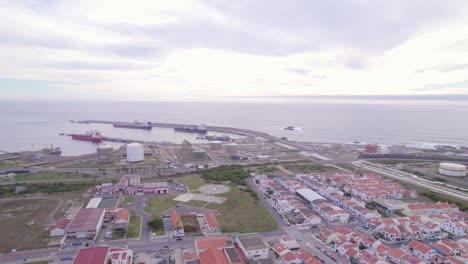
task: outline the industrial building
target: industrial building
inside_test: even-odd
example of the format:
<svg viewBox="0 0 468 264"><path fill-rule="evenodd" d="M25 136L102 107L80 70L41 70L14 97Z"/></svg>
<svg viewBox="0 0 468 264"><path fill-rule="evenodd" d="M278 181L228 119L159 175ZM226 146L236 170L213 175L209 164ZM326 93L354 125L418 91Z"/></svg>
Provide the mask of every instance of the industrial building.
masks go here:
<svg viewBox="0 0 468 264"><path fill-rule="evenodd" d="M194 159L198 159L198 160L206 158L206 154L205 150L204 150L200 148L197 148L192 151L192 156Z"/></svg>
<svg viewBox="0 0 468 264"><path fill-rule="evenodd" d="M53 237L65 236L65 231L71 221L72 220L67 219L63 218L65 219L60 219L53 227L50 231L50 236Z"/></svg>
<svg viewBox="0 0 468 264"><path fill-rule="evenodd" d="M376 144L367 144L366 146L365 144L364 152L370 154L374 154L378 153L378 145Z"/></svg>
<svg viewBox="0 0 468 264"><path fill-rule="evenodd" d="M466 176L466 166L461 164L451 163L440 163L439 168L439 172L441 175L457 177L462 177Z"/></svg>
<svg viewBox="0 0 468 264"><path fill-rule="evenodd" d="M140 162L144 160L144 147L142 144L138 143L131 143L126 146L127 158L127 162L133 163Z"/></svg>
<svg viewBox="0 0 468 264"><path fill-rule="evenodd" d="M219 151L222 150L222 142L220 141L212 141L210 144L210 146L211 150L215 151Z"/></svg>
<svg viewBox="0 0 468 264"><path fill-rule="evenodd" d="M190 158L192 155L193 148L191 143L186 140L184 140L181 145L180 154L181 157L186 158Z"/></svg>
<svg viewBox="0 0 468 264"><path fill-rule="evenodd" d="M233 143L226 144L225 146L225 150L227 154L232 155L236 155L238 152L238 144L233 142Z"/></svg>
<svg viewBox="0 0 468 264"><path fill-rule="evenodd" d="M104 215L105 210L101 208L85 208L80 210L73 220L69 224L66 230L66 239L90 239L95 240L103 223Z"/></svg>
<svg viewBox="0 0 468 264"><path fill-rule="evenodd" d="M97 149L97 159L98 163L103 164L108 163L112 163L113 161L113 148L111 145L105 144L101 144Z"/></svg>

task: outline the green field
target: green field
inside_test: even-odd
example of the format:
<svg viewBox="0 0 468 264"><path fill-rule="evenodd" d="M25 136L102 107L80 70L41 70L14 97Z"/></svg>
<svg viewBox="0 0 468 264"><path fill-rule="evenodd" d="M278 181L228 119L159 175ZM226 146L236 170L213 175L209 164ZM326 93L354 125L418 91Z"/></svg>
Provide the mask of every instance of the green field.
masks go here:
<svg viewBox="0 0 468 264"><path fill-rule="evenodd" d="M151 214L155 217L162 217L164 212L174 207L181 202L176 201L172 200L178 195L162 195L160 196L154 196L150 198L149 199L148 204L148 208L143 209L145 210L145 211Z"/></svg>
<svg viewBox="0 0 468 264"><path fill-rule="evenodd" d="M134 196L128 196L124 197L122 204L123 203L124 205L128 203L135 203L136 201L136 197Z"/></svg>
<svg viewBox="0 0 468 264"><path fill-rule="evenodd" d="M186 176L173 178L173 180L178 182L182 182L186 183L189 190L195 190L199 188L201 186L205 184L205 181L199 176L201 175L188 175Z"/></svg>
<svg viewBox="0 0 468 264"><path fill-rule="evenodd" d="M262 202L257 200L251 196L251 194L246 192L240 191L236 186L232 185L230 192L218 195L224 197L229 198L222 204L209 204L204 208L218 210L222 213L217 218L222 228L223 232L238 232L242 233L271 231L277 229L278 227L277 223Z"/></svg>
<svg viewBox="0 0 468 264"><path fill-rule="evenodd" d="M65 172L39 172L35 173L31 173L19 174L15 176L11 177L2 177L0 181L9 182L18 182L39 181L57 181L71 179L91 179L96 178L96 176L87 174L80 174Z"/></svg>
<svg viewBox="0 0 468 264"><path fill-rule="evenodd" d="M205 205L206 203L207 205L207 202L192 200L191 201L181 204L185 206L199 207L199 208Z"/></svg>
<svg viewBox="0 0 468 264"><path fill-rule="evenodd" d="M42 261L27 262L26 264L46 264L50 263L46 260Z"/></svg>
<svg viewBox="0 0 468 264"><path fill-rule="evenodd" d="M127 238L137 238L140 236L140 232L141 218L140 216L130 216L130 219L127 232Z"/></svg>

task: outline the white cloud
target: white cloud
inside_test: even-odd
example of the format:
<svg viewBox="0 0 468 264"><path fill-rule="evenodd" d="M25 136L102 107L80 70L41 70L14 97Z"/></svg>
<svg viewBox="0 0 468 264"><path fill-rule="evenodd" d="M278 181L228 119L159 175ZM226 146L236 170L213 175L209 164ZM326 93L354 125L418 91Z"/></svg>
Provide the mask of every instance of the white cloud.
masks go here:
<svg viewBox="0 0 468 264"><path fill-rule="evenodd" d="M318 30L301 29L286 21L276 21L268 28L265 23L255 23L256 15L271 10L250 10L250 20L243 20L218 6L196 1L142 1L137 4L126 1L85 1L38 6L10 2L0 3L0 15L5 23L0 24L0 96L7 98L27 97L24 92L1 89L1 79L40 80L51 81L60 93L53 94L36 94L30 99L69 97L78 99L97 98L116 100L186 100L224 96L345 95L442 94L468 94L468 67L462 67L468 60L468 50L459 42L468 39L468 27L459 26L467 24L466 5L461 5L453 15L432 21L393 44L385 46L375 41L375 48L368 49L360 40L331 37L334 32L327 32L326 23ZM398 8L386 15L388 20L398 18L405 20L409 13ZM388 35L401 33L382 27L382 33L368 38L384 38ZM360 27L346 27L360 35ZM314 43L321 36L324 43ZM389 43L395 40L389 35Z"/></svg>

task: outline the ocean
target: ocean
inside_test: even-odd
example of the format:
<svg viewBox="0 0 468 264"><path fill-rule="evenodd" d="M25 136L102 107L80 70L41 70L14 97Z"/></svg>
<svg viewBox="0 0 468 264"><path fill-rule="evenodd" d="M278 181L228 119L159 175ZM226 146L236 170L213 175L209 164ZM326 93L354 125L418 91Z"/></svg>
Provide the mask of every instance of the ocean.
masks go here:
<svg viewBox="0 0 468 264"><path fill-rule="evenodd" d="M58 135L62 133L79 133L91 130L100 130L104 136L154 141L166 141L179 143L186 139L192 142L197 142L195 134L175 132L171 129L156 128L150 131L114 128L110 125L92 124L75 124L68 120L82 120L145 121L230 126L261 131L280 137L284 136L293 140L326 143L350 143L355 141L384 144L407 144L408 146L428 148L438 144L458 146L468 144L468 105L454 105L450 102L430 104L371 101L364 102L356 101L317 101L312 100L296 102L199 102L0 102L0 151L9 151L37 150L52 145L61 147L64 155L77 155L95 152L97 145L92 143L72 140L68 137ZM294 126L300 128L293 131L283 130L284 126ZM122 144L112 143L116 148Z"/></svg>

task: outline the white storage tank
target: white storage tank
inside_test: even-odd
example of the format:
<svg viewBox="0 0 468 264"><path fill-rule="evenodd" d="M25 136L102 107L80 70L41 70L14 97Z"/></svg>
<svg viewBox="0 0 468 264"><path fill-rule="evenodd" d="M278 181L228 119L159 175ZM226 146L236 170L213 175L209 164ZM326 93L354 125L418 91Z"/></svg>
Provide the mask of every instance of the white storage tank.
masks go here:
<svg viewBox="0 0 468 264"><path fill-rule="evenodd" d="M236 155L238 151L238 144L236 143L230 143L225 145L225 149L226 153L227 153L231 155Z"/></svg>
<svg viewBox="0 0 468 264"><path fill-rule="evenodd" d="M142 144L138 143L131 143L126 146L127 155L127 162L140 162L144 160L144 148Z"/></svg>
<svg viewBox="0 0 468 264"><path fill-rule="evenodd" d="M439 173L443 175L457 177L462 177L466 176L466 166L461 164L451 163L440 163L439 168Z"/></svg>
<svg viewBox="0 0 468 264"><path fill-rule="evenodd" d="M109 163L113 162L113 147L110 145L106 144L102 144L98 146L97 151L97 157L98 163Z"/></svg>
<svg viewBox="0 0 468 264"><path fill-rule="evenodd" d="M220 141L212 141L210 145L211 149L211 150L216 151L222 150L222 142Z"/></svg>

